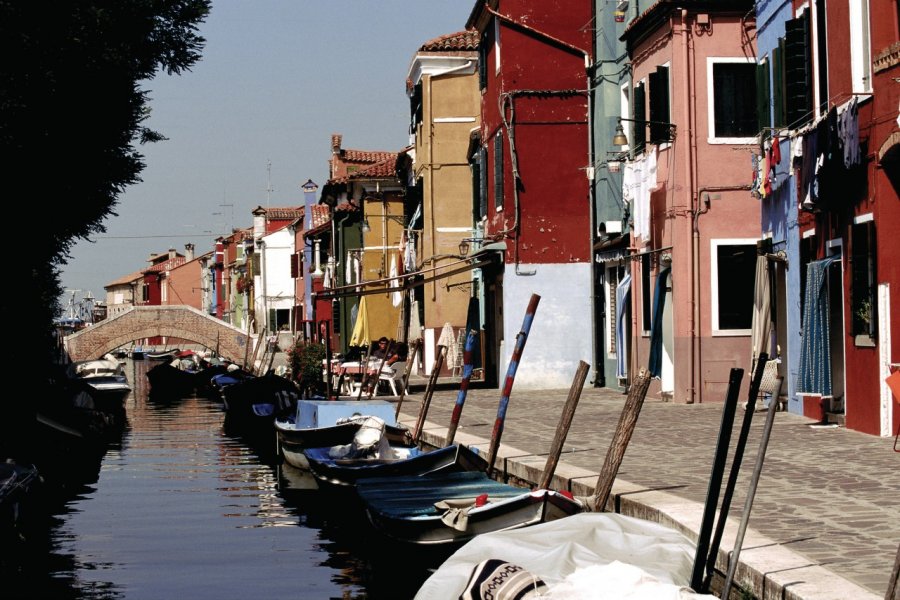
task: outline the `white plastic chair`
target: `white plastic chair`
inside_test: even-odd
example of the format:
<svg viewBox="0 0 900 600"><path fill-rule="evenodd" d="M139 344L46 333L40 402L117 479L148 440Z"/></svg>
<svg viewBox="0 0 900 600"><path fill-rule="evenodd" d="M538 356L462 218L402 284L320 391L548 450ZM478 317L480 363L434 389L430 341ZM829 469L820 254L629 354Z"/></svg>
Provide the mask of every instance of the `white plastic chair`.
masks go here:
<svg viewBox="0 0 900 600"><path fill-rule="evenodd" d="M391 390L393 396L399 396L398 387L402 390L403 382L403 365L398 362L392 365L384 365L379 374L379 383L383 382L387 383Z"/></svg>

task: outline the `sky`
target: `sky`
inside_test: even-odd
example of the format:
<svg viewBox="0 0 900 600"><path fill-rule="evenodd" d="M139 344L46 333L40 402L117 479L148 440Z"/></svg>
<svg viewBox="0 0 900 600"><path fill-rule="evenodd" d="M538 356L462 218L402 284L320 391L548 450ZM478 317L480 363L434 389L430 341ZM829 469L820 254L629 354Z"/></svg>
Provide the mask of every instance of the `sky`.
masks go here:
<svg viewBox="0 0 900 600"><path fill-rule="evenodd" d="M300 186L310 178L321 187L327 179L332 134L342 134L344 149L399 151L408 145L409 104L404 83L417 48L430 39L463 29L476 0L213 0L211 12L199 31L207 39L200 62L179 77L161 74L141 86L151 94L149 126L169 139L137 147L146 162L141 181L121 194L113 216L104 222L107 232L77 243L62 271L63 309L71 296L81 299L89 292L97 299L105 299L104 285L147 266L147 257L193 242L197 256L211 250L215 236L252 225L251 211L258 206L298 206L304 202Z"/></svg>

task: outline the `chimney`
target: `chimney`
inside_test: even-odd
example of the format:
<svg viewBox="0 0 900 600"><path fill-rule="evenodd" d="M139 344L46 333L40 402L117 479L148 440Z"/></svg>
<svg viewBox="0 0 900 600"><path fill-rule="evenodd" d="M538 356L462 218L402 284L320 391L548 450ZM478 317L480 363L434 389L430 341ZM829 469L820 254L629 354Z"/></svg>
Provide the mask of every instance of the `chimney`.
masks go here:
<svg viewBox="0 0 900 600"><path fill-rule="evenodd" d="M193 243L186 243L185 246L185 261L188 262L194 259L194 251L195 247Z"/></svg>
<svg viewBox="0 0 900 600"><path fill-rule="evenodd" d="M175 248L170 248L168 252L169 259L172 259L176 258L177 253Z"/></svg>
<svg viewBox="0 0 900 600"><path fill-rule="evenodd" d="M340 152L342 141L342 134L332 134L331 139L332 153L335 154Z"/></svg>

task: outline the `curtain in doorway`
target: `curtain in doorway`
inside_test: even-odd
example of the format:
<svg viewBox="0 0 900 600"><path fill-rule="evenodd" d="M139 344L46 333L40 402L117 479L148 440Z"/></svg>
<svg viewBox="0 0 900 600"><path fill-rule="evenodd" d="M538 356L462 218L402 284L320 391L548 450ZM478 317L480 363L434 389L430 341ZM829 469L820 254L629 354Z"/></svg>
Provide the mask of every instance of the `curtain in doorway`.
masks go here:
<svg viewBox="0 0 900 600"><path fill-rule="evenodd" d="M830 397L832 393L829 316L830 310L827 283L828 267L841 257L837 256L811 262L807 266L807 273L802 320L802 342L799 362L798 385L797 391L801 393L812 393Z"/></svg>
<svg viewBox="0 0 900 600"><path fill-rule="evenodd" d="M631 276L629 271L622 279L616 289L615 339L616 343L616 377L620 379L628 378L628 340L627 335L630 300Z"/></svg>
<svg viewBox="0 0 900 600"><path fill-rule="evenodd" d="M665 302L665 297L667 289L667 281L671 271L670 266L659 271L657 278L654 296L653 312L651 324L650 339L650 348L648 369L651 376L656 378L660 377L662 370L663 342L662 338L663 322L662 324Z"/></svg>
<svg viewBox="0 0 900 600"><path fill-rule="evenodd" d="M771 303L768 259L765 255L757 257L756 265L751 334L751 373L755 371L756 362L760 354L766 352L772 359L771 347Z"/></svg>

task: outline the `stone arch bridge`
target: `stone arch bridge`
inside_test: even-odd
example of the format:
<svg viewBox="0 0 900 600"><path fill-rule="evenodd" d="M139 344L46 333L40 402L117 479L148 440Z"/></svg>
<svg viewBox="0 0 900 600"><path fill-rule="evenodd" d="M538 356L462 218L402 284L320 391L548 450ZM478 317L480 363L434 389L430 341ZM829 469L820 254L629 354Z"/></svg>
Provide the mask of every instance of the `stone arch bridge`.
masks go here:
<svg viewBox="0 0 900 600"><path fill-rule="evenodd" d="M216 351L220 357L236 363L243 363L248 355L252 355L253 347L248 348L248 344L252 344L254 337L235 327L189 306L139 306L65 337L64 348L72 361L88 360L98 358L115 349L141 339L160 336L180 338L199 344Z"/></svg>

